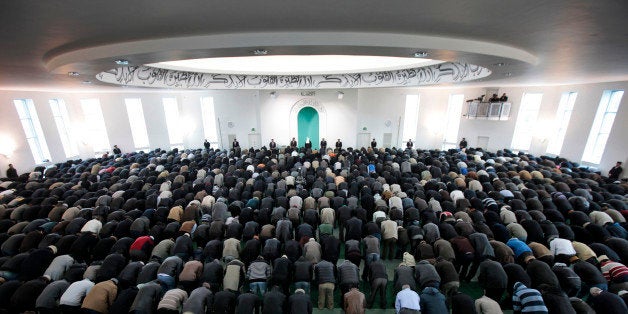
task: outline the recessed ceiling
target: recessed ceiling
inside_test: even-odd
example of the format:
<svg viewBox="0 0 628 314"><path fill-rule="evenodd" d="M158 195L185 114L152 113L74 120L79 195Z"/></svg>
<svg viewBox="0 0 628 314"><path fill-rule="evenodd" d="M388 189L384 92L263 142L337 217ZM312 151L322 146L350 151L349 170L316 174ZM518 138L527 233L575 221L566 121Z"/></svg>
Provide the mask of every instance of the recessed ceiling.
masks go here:
<svg viewBox="0 0 628 314"><path fill-rule="evenodd" d="M544 0L516 1L496 1L492 0L460 1L348 0L294 1L275 0L205 1L137 0L130 5L123 0L97 1L72 0L56 1L23 0L0 2L0 89L103 89L115 90L121 88L97 81L95 75L116 67L115 60L128 60L130 66L166 61L213 57L248 56L252 50L262 47L275 54L298 55L363 55L407 57L418 51L428 51L431 59L480 65L493 72L481 82L471 81L462 84L474 86L539 85L589 83L628 80L628 36L625 31L628 27L628 1ZM337 34L370 34L366 36L342 37ZM264 35L287 34L279 39ZM89 87L81 83L86 80L94 81ZM78 72L80 76L69 76L67 72ZM498 49L488 49L492 44Z"/></svg>
<svg viewBox="0 0 628 314"><path fill-rule="evenodd" d="M358 73L395 70L420 67L440 63L441 61L427 59L374 56L332 55L267 55L265 56L229 57L217 58L208 58L161 62L147 65L152 67L183 71L210 73L261 75L306 75L329 74Z"/></svg>

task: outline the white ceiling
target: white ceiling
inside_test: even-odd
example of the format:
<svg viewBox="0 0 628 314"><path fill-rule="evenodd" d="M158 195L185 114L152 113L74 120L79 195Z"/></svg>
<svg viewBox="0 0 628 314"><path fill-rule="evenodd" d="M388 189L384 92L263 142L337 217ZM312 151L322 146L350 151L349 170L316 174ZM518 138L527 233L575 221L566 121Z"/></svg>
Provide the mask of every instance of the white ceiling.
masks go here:
<svg viewBox="0 0 628 314"><path fill-rule="evenodd" d="M264 48L275 54L363 54L406 57L419 50L431 52L429 58L450 61L460 61L485 66L493 71L492 75L478 82L464 84L482 86L569 84L628 80L628 1L504 0L449 1L365 0L291 0L222 0L218 1L198 0L175 1L169 0L102 1L62 0L56 1L23 0L0 2L0 89L119 89L119 87L96 83L95 74L115 67L113 61L119 58L127 59L134 65L187 58L249 55L252 50ZM81 73L80 77L68 77L68 70ZM95 81L90 85L81 84L85 80ZM502 61L506 66L495 66Z"/></svg>

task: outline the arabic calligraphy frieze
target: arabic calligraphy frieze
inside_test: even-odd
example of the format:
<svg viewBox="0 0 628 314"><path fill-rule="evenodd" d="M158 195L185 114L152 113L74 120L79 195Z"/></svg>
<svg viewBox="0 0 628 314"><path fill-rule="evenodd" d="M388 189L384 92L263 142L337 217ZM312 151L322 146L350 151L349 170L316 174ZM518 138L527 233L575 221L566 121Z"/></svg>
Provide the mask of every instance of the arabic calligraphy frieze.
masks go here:
<svg viewBox="0 0 628 314"><path fill-rule="evenodd" d="M351 88L396 87L428 85L446 83L455 83L479 79L490 75L492 71L480 66L457 62L447 62L424 67L364 73L317 75L244 75L204 73L173 70L144 66L132 66L122 67L99 73L96 77L102 82L121 85L163 88L198 89L328 89Z"/></svg>

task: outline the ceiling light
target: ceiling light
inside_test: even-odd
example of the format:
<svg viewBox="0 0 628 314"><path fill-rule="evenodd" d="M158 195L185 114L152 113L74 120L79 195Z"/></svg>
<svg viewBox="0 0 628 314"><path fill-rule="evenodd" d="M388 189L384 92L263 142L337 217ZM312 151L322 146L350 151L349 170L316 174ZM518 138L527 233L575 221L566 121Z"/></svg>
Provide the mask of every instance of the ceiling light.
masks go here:
<svg viewBox="0 0 628 314"><path fill-rule="evenodd" d="M441 63L442 61L410 57L404 58L396 57L374 56L334 55L269 55L263 56L253 56L195 59L173 61L149 64L147 66L180 71L188 71L208 73L260 75L313 75L359 73L399 70L399 69L416 68Z"/></svg>
<svg viewBox="0 0 628 314"><path fill-rule="evenodd" d="M428 52L422 51L418 51L416 52L415 52L413 56L416 58L423 58L428 56L429 54Z"/></svg>
<svg viewBox="0 0 628 314"><path fill-rule="evenodd" d="M506 63L501 62L493 64L495 66L501 67L506 65Z"/></svg>
<svg viewBox="0 0 628 314"><path fill-rule="evenodd" d="M510 72L506 72L508 73L504 73L504 76L508 77L512 76L512 73Z"/></svg>
<svg viewBox="0 0 628 314"><path fill-rule="evenodd" d="M84 84L92 84L92 81L88 80L86 80L81 82Z"/></svg>
<svg viewBox="0 0 628 314"><path fill-rule="evenodd" d="M270 97L274 99L277 97L277 93L274 91L270 93Z"/></svg>
<svg viewBox="0 0 628 314"><path fill-rule="evenodd" d="M67 73L69 74L68 75L72 77L76 77L80 75L79 72L71 71Z"/></svg>
<svg viewBox="0 0 628 314"><path fill-rule="evenodd" d="M269 51L264 49L257 49L252 52L252 53L257 56L261 56L266 55L270 52Z"/></svg>
<svg viewBox="0 0 628 314"><path fill-rule="evenodd" d="M117 59L119 60L115 60L115 63L118 65L128 65L129 63L129 61L124 59Z"/></svg>
<svg viewBox="0 0 628 314"><path fill-rule="evenodd" d="M344 93L340 91L338 91L337 96L338 99L343 99L344 95Z"/></svg>

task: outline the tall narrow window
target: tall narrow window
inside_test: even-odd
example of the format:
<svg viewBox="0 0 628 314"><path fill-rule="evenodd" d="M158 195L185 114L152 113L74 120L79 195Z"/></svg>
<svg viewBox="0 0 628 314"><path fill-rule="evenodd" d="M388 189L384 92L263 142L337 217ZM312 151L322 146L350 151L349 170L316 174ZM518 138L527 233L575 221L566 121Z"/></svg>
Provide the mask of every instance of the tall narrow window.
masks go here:
<svg viewBox="0 0 628 314"><path fill-rule="evenodd" d="M45 162L49 162L51 158L41 126L32 99L15 99L14 103L17 111L26 136L26 138L34 158L36 164L41 164Z"/></svg>
<svg viewBox="0 0 628 314"><path fill-rule="evenodd" d="M464 94L457 94L455 95L450 95L449 99L444 137L442 148L444 149L457 148L458 135L461 113L462 115L462 108L464 100Z"/></svg>
<svg viewBox="0 0 628 314"><path fill-rule="evenodd" d="M105 152L110 151L110 145L100 103L98 99L81 99L81 105L84 115L85 128L84 131L85 140L90 143L97 156Z"/></svg>
<svg viewBox="0 0 628 314"><path fill-rule="evenodd" d="M551 133L551 137L547 149L547 153L557 155L559 155L562 149L563 143L567 128L569 124L571 114L573 110L574 104L577 96L577 92L567 92L562 94L554 123L558 128L558 129Z"/></svg>
<svg viewBox="0 0 628 314"><path fill-rule="evenodd" d="M215 115L213 97L201 97L201 105L203 125L204 133L204 137L210 142L212 147L217 147L218 143L218 138L216 126L216 119Z"/></svg>
<svg viewBox="0 0 628 314"><path fill-rule="evenodd" d="M176 147L178 148L182 148L183 140L182 131L181 133L182 127L179 123L179 113L177 99L175 98L163 98L163 105L166 119L166 123L168 131L169 136L169 140L172 148Z"/></svg>
<svg viewBox="0 0 628 314"><path fill-rule="evenodd" d="M418 123L419 101L419 95L406 95L406 102L404 116L404 124L402 138L404 148L408 140L412 139L416 136Z"/></svg>
<svg viewBox="0 0 628 314"><path fill-rule="evenodd" d="M135 148L139 150L145 149L149 149L149 141L144 117L141 99L139 98L126 98L125 101L127 111L133 139Z"/></svg>
<svg viewBox="0 0 628 314"><path fill-rule="evenodd" d="M599 106L587 141L582 159L582 161L595 164L599 164L601 159L617 112L624 92L623 90L608 90L603 92Z"/></svg>
<svg viewBox="0 0 628 314"><path fill-rule="evenodd" d="M542 98L543 94L539 93L525 93L522 100L512 140L511 147L516 150L529 150L531 143L533 130L536 124Z"/></svg>
<svg viewBox="0 0 628 314"><path fill-rule="evenodd" d="M74 157L78 155L78 151L76 139L74 138L70 121L67 109L65 102L61 99L50 99L49 102L57 128L62 144L66 158Z"/></svg>

